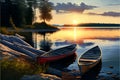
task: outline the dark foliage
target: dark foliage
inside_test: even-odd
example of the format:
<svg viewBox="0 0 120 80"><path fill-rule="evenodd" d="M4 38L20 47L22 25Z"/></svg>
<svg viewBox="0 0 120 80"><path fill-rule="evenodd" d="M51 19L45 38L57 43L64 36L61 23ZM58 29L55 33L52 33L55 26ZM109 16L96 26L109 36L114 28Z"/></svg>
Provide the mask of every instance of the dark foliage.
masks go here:
<svg viewBox="0 0 120 80"><path fill-rule="evenodd" d="M32 5L33 4L29 3L29 7L26 8L26 12L25 19L27 25L32 25L34 15L33 12Z"/></svg>
<svg viewBox="0 0 120 80"><path fill-rule="evenodd" d="M11 25L9 19L10 21L10 12L11 8L10 10L11 2L10 0L6 0L7 2L6 3L0 2L1 7L0 5L1 9L0 20L0 25L2 26L6 26L10 27Z"/></svg>

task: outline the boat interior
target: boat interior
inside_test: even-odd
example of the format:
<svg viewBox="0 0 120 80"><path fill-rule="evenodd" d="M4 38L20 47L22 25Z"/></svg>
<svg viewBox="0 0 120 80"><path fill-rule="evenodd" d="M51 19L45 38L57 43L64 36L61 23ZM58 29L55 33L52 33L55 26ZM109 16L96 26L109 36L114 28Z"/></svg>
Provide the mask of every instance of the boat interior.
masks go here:
<svg viewBox="0 0 120 80"><path fill-rule="evenodd" d="M44 56L54 56L63 54L67 53L66 54L68 53L75 48L75 47L71 45L72 46L69 46L58 49L50 51L45 54L41 55Z"/></svg>

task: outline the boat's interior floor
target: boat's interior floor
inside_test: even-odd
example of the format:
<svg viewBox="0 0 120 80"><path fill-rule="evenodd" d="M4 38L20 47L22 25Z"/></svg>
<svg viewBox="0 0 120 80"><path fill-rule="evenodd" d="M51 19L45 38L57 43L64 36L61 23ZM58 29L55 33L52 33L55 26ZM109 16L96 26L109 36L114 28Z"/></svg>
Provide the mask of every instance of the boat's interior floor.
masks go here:
<svg viewBox="0 0 120 80"><path fill-rule="evenodd" d="M98 51L96 54L92 54L92 53L87 54L87 53L81 56L81 58L88 59L96 59L100 57L100 53Z"/></svg>

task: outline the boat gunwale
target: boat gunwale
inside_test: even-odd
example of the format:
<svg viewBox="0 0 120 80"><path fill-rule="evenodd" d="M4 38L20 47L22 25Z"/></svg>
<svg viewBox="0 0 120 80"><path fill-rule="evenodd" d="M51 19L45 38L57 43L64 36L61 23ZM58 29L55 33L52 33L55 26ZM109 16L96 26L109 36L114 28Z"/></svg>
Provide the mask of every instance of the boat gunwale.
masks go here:
<svg viewBox="0 0 120 80"><path fill-rule="evenodd" d="M40 58L45 57L43 58L47 57L45 58L49 57L53 57L63 55L65 55L66 52L64 50L64 53L58 55L54 55L44 56L45 55L51 53L53 50L49 50L51 51L46 52L43 54L37 57L42 57ZM58 49L60 50L65 48L68 47L73 46L71 45L75 45L77 44L73 44L69 45ZM76 46L72 49L73 50L67 51L67 53L72 52L76 50ZM55 49L54 51L59 50L57 49ZM67 55L67 54L66 53L66 55Z"/></svg>
<svg viewBox="0 0 120 80"><path fill-rule="evenodd" d="M56 55L46 56L42 55L44 56L38 56L38 58L47 58L52 57L50 58L55 57L66 55L71 55L69 54L64 53L62 54ZM75 51L76 50L76 46L74 49L66 53L70 53ZM47 54L46 52L45 54Z"/></svg>

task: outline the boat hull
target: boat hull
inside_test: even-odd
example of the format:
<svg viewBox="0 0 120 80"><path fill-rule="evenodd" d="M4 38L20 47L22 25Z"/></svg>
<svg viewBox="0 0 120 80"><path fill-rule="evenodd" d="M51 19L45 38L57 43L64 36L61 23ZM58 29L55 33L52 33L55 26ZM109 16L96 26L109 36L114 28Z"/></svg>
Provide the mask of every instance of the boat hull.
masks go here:
<svg viewBox="0 0 120 80"><path fill-rule="evenodd" d="M97 80L97 77L101 70L102 66L102 60L100 58L100 61L93 67L89 70L83 75L82 74L81 80Z"/></svg>
<svg viewBox="0 0 120 80"><path fill-rule="evenodd" d="M81 73L81 75L83 75L87 72L89 71L94 67L101 61L99 60L95 62L95 63L87 65L78 65L79 67L79 69Z"/></svg>
<svg viewBox="0 0 120 80"><path fill-rule="evenodd" d="M61 54L63 55L59 55L48 57L40 57L42 56L38 57L37 58L37 62L38 64L42 64L46 63L51 62L62 59L72 55L75 54L76 49L75 49L72 51L67 53Z"/></svg>

